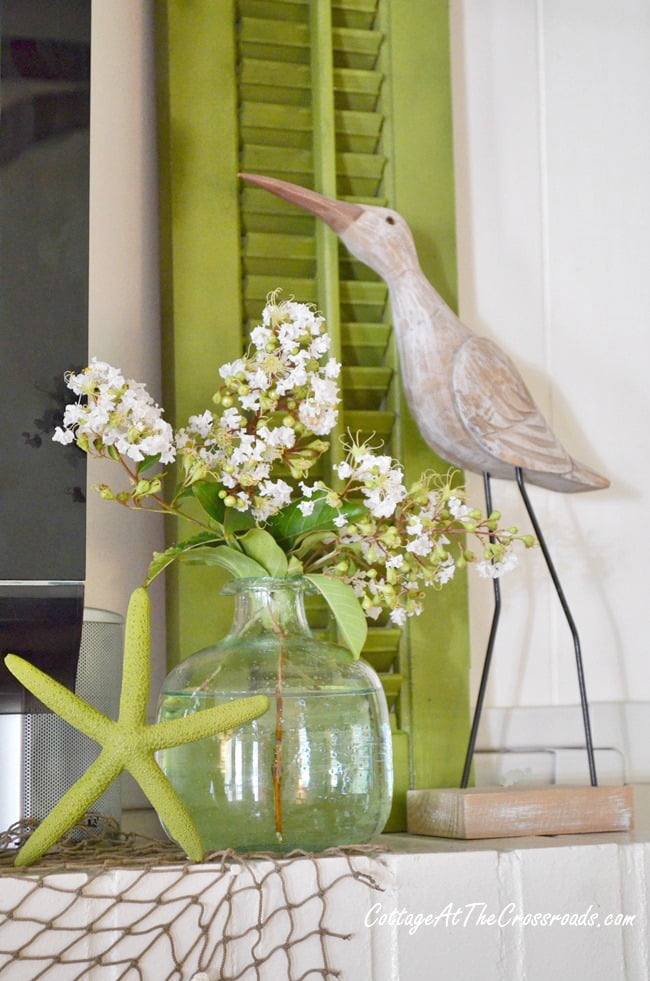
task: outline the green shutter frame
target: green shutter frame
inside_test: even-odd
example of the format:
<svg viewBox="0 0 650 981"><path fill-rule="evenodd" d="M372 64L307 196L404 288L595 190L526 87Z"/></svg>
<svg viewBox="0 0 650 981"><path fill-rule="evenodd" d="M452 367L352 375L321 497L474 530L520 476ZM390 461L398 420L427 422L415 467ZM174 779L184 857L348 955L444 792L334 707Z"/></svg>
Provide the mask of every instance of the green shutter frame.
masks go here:
<svg viewBox="0 0 650 981"><path fill-rule="evenodd" d="M396 207L412 225L425 271L452 304L456 297L447 2L434 0L252 0L188 6L178 0L158 0L160 102L162 266L166 400L177 423L205 405L216 386L216 367L241 353L251 326L257 322L268 292L278 287L301 301L316 302L327 318L335 355L342 361L343 412L338 435L348 430L383 439L389 451L403 461L411 480L426 468L447 469L421 442L402 398L386 286L372 271L352 259L325 224L257 187L237 185L236 170L261 173L313 187L330 196ZM389 700L395 748L396 794L390 828L404 828L406 787L457 785L467 736L469 661L466 582L462 574L451 586L427 600L425 613L403 631L385 624L371 628L364 656L379 671ZM216 639L230 622L230 605L216 595L223 578L200 569L174 570L167 585L171 662ZM315 607L310 612L315 627L325 629L325 612ZM341 455L339 443L333 440L332 457Z"/></svg>

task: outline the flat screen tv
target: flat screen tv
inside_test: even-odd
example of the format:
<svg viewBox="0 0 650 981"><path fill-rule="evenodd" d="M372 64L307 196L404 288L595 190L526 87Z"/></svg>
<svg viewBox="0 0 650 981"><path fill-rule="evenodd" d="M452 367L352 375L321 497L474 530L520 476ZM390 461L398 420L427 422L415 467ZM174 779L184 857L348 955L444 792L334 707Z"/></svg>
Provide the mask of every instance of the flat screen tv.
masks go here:
<svg viewBox="0 0 650 981"><path fill-rule="evenodd" d="M62 415L66 399L63 371L87 364L90 39L90 0L2 0L0 7L1 56L0 119L0 441L0 653L17 652L73 687L81 632L85 567L85 456L76 448L52 443L52 434ZM33 711L34 707L0 661L0 713Z"/></svg>

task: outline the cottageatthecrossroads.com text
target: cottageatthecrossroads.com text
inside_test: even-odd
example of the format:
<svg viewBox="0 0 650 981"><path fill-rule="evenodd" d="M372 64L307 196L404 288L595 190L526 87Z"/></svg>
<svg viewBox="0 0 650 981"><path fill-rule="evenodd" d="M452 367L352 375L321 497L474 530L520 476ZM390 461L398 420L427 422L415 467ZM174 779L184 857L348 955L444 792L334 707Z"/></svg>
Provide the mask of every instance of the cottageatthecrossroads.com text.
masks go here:
<svg viewBox="0 0 650 981"><path fill-rule="evenodd" d="M411 936L422 927L446 928L491 927L501 928L522 926L527 927L587 927L591 928L633 926L638 914L614 913L602 913L592 905L580 912L525 912L518 910L515 903L508 903L498 912L489 909L486 902L475 902L457 906L450 902L437 913L413 912L405 908L386 911L381 903L374 904L365 916L366 927L383 926L405 928Z"/></svg>

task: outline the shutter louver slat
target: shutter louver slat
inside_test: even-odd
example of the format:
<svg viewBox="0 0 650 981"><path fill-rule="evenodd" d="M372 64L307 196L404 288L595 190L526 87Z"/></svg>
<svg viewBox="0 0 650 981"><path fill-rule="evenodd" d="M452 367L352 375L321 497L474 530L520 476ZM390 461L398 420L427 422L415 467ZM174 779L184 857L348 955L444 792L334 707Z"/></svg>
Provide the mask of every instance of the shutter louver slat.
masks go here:
<svg viewBox="0 0 650 981"><path fill-rule="evenodd" d="M343 319L357 321L382 323L388 296L388 290L383 281L375 280L344 280L341 284L341 304Z"/></svg>
<svg viewBox="0 0 650 981"><path fill-rule="evenodd" d="M250 144L271 144L281 132L285 145L306 149L312 149L311 110L301 107L268 103L243 102L240 108L240 136L243 146Z"/></svg>
<svg viewBox="0 0 650 981"><path fill-rule="evenodd" d="M281 249L283 265L292 276L303 278L314 275L315 252L313 238L299 235L250 232L246 237L244 248L244 259L248 273L252 275L273 275L277 267L277 260L274 250Z"/></svg>
<svg viewBox="0 0 650 981"><path fill-rule="evenodd" d="M308 7L309 0L239 0L238 6L240 19L245 16L273 21L279 20L283 22L290 21L302 22L307 21L309 12Z"/></svg>
<svg viewBox="0 0 650 981"><path fill-rule="evenodd" d="M378 112L364 112L352 110L340 110L335 113L336 135L337 148L340 152L359 153L374 153L377 148L383 122L383 115Z"/></svg>
<svg viewBox="0 0 650 981"><path fill-rule="evenodd" d="M374 410L380 410L385 400L393 373L391 367L344 366L342 372L342 384L345 406L351 409Z"/></svg>
<svg viewBox="0 0 650 981"><path fill-rule="evenodd" d="M345 323L341 324L343 358L346 365L377 366L384 364L390 334L390 327L384 324L364 323Z"/></svg>
<svg viewBox="0 0 650 981"><path fill-rule="evenodd" d="M309 64L309 32L307 24L292 22L271 21L267 19L243 17L239 25L239 39L241 56L256 59Z"/></svg>
<svg viewBox="0 0 650 981"><path fill-rule="evenodd" d="M380 440L386 443L390 440L395 420L394 412L386 411L349 410L345 408L343 413L345 429L355 434L359 434L362 441L372 439L374 446Z"/></svg>
<svg viewBox="0 0 650 981"><path fill-rule="evenodd" d="M243 148L241 156L241 164L246 172L260 172L271 176L301 184L312 180L313 170L313 156L311 151L282 146L277 147L254 145L248 145Z"/></svg>
<svg viewBox="0 0 650 981"><path fill-rule="evenodd" d="M313 237L315 220L312 216L296 208L276 197L258 189L244 189L242 193L240 211L242 232L246 234L251 231L274 232L305 235L309 235Z"/></svg>
<svg viewBox="0 0 650 981"><path fill-rule="evenodd" d="M382 84L382 78L380 74L374 71L356 69L334 68L334 88L335 108L343 110L357 110L373 112L376 107Z"/></svg>
<svg viewBox="0 0 650 981"><path fill-rule="evenodd" d="M381 182L385 160L370 157L364 160L358 159L358 154L356 160L347 160L342 156L338 172L339 197L350 198L354 200L365 199L374 199Z"/></svg>
<svg viewBox="0 0 650 981"><path fill-rule="evenodd" d="M332 4L332 15L333 23L337 26L343 26L356 29L370 29L375 24L377 7L377 0L335 0Z"/></svg>
<svg viewBox="0 0 650 981"><path fill-rule="evenodd" d="M311 98L311 73L308 65L300 64L289 64L279 61L246 58L241 61L240 78L240 95L243 100L284 104L309 106Z"/></svg>

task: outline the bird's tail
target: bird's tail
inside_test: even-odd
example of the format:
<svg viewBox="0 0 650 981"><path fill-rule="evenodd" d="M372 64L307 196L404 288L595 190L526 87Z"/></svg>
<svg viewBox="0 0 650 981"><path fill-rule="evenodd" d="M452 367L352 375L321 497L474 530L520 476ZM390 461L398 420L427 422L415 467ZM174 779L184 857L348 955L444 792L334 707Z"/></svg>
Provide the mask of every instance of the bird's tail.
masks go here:
<svg viewBox="0 0 650 981"><path fill-rule="evenodd" d="M542 473L529 470L524 471L527 482L553 490L566 493L582 492L606 488L611 485L609 480L589 467L573 459L573 470L561 474L553 473Z"/></svg>

